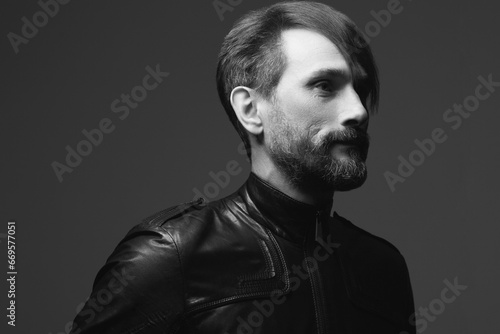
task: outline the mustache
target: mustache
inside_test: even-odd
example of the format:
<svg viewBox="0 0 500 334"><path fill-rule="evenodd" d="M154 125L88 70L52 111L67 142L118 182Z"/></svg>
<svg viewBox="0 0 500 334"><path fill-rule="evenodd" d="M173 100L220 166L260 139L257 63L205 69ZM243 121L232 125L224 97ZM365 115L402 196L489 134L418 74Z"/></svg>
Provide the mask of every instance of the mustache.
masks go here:
<svg viewBox="0 0 500 334"><path fill-rule="evenodd" d="M370 142L370 138L367 132L365 131L353 128L347 128L347 129L331 132L326 135L323 139L322 147L325 149L331 148L330 147L335 144L343 144L356 146L363 150L367 150Z"/></svg>

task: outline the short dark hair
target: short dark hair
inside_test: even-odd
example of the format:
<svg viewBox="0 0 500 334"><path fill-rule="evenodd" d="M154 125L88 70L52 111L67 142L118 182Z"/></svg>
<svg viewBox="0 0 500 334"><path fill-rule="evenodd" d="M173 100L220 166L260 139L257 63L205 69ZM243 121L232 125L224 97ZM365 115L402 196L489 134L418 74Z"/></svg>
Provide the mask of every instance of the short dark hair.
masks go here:
<svg viewBox="0 0 500 334"><path fill-rule="evenodd" d="M245 86L253 89L266 98L271 98L286 66L286 58L281 49L281 32L293 28L302 28L314 31L323 35L337 46L348 63L353 75L353 85L361 100L369 112L374 112L378 109L379 93L378 72L371 49L365 39L352 20L342 13L325 4L315 2L299 1L286 1L250 12L238 20L225 38L219 56L216 76L218 93L223 106L231 122L244 142L248 157L251 159L251 147L247 131L239 122L231 105L230 96L233 89L238 86ZM361 80L361 72L366 73L366 78Z"/></svg>

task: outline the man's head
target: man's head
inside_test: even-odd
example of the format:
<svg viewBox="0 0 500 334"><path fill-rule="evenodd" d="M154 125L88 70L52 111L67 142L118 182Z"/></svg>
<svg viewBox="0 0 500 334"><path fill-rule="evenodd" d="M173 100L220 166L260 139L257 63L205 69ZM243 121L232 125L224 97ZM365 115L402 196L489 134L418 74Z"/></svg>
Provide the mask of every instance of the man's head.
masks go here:
<svg viewBox="0 0 500 334"><path fill-rule="evenodd" d="M368 124L368 111L375 111L378 103L378 75L371 51L353 22L344 15L323 4L311 2L283 2L248 14L237 22L225 39L219 57L217 80L219 95L228 115L244 142L249 156L254 164L257 159L271 161L288 179L292 184L299 186L306 183L329 187L338 190L347 190L360 186L366 178L365 162L368 146L367 128Z"/></svg>

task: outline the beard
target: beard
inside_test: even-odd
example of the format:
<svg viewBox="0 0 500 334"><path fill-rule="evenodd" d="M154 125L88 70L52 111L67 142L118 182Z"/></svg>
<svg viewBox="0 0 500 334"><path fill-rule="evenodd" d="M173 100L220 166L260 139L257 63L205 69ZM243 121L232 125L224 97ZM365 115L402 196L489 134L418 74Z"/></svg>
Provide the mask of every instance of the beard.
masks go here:
<svg viewBox="0 0 500 334"><path fill-rule="evenodd" d="M273 122L272 127L268 132L268 152L278 169L282 172L292 185L299 188L312 187L326 190L343 191L351 190L359 187L365 182L367 175L366 161L369 144L369 136L365 131L350 127L340 131L331 132L322 137L316 144L313 140L314 133L292 126L281 111L275 110L273 114ZM333 147L340 144L349 146L343 148L346 156L339 159L334 156L332 152Z"/></svg>

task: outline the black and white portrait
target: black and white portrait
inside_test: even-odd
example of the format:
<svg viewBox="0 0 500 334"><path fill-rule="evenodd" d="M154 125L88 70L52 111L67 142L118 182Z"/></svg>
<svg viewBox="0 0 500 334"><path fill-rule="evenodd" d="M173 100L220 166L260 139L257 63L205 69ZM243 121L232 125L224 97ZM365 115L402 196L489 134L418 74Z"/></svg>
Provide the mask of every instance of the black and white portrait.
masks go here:
<svg viewBox="0 0 500 334"><path fill-rule="evenodd" d="M89 334L94 333L341 334L496 333L500 328L495 320L500 272L498 262L498 170L500 160L496 127L500 85L496 15L499 6L494 2L394 0L366 1L273 1L217 0L201 2L131 1L78 2L67 0L44 0L5 3L2 13L2 131L4 147L0 236L4 273L1 296L4 313L1 333Z"/></svg>

